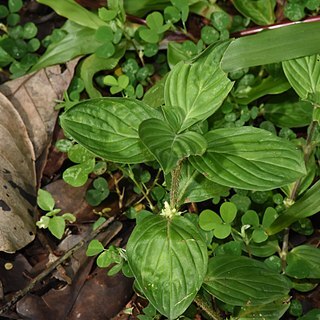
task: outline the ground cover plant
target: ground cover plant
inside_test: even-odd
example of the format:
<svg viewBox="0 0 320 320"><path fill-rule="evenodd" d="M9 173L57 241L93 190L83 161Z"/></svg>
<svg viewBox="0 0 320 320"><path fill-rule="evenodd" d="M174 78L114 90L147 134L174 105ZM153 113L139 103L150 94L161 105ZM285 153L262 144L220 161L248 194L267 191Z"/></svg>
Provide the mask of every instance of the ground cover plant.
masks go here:
<svg viewBox="0 0 320 320"><path fill-rule="evenodd" d="M86 2L37 0L67 19L62 27L42 41L50 43L39 59L27 67L34 71L81 56L75 75L62 101L55 108L61 110L59 121L65 137L56 141L55 147L68 156L67 164L59 173L64 182L75 188L86 187L83 197L100 217L95 219L91 233L80 245L87 244L86 255L97 257L96 262L110 276L122 273L133 280L137 295L145 298L143 306L126 309L120 317L144 319L270 319L316 319L320 314L319 304L312 302L306 305L307 297L318 296L320 254L317 212L320 208L319 188L320 56L320 25L318 21L319 1L288 1L284 4L274 1L191 1L183 0L135 2L114 0L94 5ZM36 226L46 228L57 239L66 238L78 216L55 208L56 202L46 190L38 189L38 205L44 211ZM117 220L134 220L134 229L125 243L105 245L98 237L102 228L109 225L107 201L117 202ZM285 19L300 20L306 16L313 18L308 22L292 25ZM76 245L59 260L60 265L80 246ZM273 23L279 23L278 28L269 28ZM1 309L6 310L18 299Z"/></svg>

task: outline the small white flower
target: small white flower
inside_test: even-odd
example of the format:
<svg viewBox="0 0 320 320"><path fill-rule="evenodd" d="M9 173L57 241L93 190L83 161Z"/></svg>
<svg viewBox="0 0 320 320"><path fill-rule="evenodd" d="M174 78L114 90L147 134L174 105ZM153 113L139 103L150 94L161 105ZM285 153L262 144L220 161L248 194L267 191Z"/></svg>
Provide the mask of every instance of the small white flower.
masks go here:
<svg viewBox="0 0 320 320"><path fill-rule="evenodd" d="M173 218L174 216L179 215L182 213L178 211L174 208L171 208L168 202L166 201L165 200L164 207L161 212L160 215L164 216L169 219Z"/></svg>

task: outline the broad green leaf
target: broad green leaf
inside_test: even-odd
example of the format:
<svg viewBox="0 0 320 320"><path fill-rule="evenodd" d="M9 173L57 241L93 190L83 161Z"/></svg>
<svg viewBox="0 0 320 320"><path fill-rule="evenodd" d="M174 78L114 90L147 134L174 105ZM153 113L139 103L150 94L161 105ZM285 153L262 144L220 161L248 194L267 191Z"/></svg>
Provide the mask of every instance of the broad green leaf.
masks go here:
<svg viewBox="0 0 320 320"><path fill-rule="evenodd" d="M244 92L240 94L237 94L236 99L237 103L244 104L248 104L255 100L268 94L278 94L282 93L286 91L291 87L289 83L285 77L277 77L269 76L263 79L259 84L250 88L250 90L244 90Z"/></svg>
<svg viewBox="0 0 320 320"><path fill-rule="evenodd" d="M176 216L169 220L162 216L156 215L146 217L138 223L130 237L126 249L129 265L134 275L139 288L154 307L162 314L170 319L175 319L183 313L192 302L196 294L200 288L207 270L207 262L208 256L205 242L192 222L181 216Z"/></svg>
<svg viewBox="0 0 320 320"><path fill-rule="evenodd" d="M206 153L200 157L198 156L191 156L189 160L195 168L209 179L219 184L235 188L260 191L273 189L287 184L296 180L306 173L302 153L290 142L280 138L265 130L252 127L242 127L240 128L224 128L213 130L204 135L208 143L208 147Z"/></svg>
<svg viewBox="0 0 320 320"><path fill-rule="evenodd" d="M49 231L53 234L56 238L61 239L64 233L65 227L65 220L60 216L55 216L50 219L48 226Z"/></svg>
<svg viewBox="0 0 320 320"><path fill-rule="evenodd" d="M96 239L92 239L94 240L91 240L86 251L86 255L89 256L94 256L104 251L104 247L100 241Z"/></svg>
<svg viewBox="0 0 320 320"><path fill-rule="evenodd" d="M154 156L160 164L165 173L169 173L177 164L180 159L196 154L201 155L205 152L207 144L203 136L198 133L192 131L176 134L167 122L159 119L149 119L142 122L139 128L139 135L142 142Z"/></svg>
<svg viewBox="0 0 320 320"><path fill-rule="evenodd" d="M289 292L290 288L288 280L283 276L271 270L262 262L245 257L239 257L231 255L226 255L222 256L217 256L210 259L208 265L208 271L203 284L204 289L217 298L225 303L237 306L256 306L273 302L284 297Z"/></svg>
<svg viewBox="0 0 320 320"><path fill-rule="evenodd" d="M58 14L77 24L93 29L97 29L102 26L104 26L107 24L102 20L100 19L98 15L86 9L75 1L73 0L65 0L61 1L53 0L37 0L37 2L44 4L50 7Z"/></svg>
<svg viewBox="0 0 320 320"><path fill-rule="evenodd" d="M275 16L274 11L276 4L276 0L232 0L233 3L237 10L245 16L249 18L257 24L260 25L266 25L273 24L275 20Z"/></svg>
<svg viewBox="0 0 320 320"><path fill-rule="evenodd" d="M177 195L177 201L180 206L184 203L195 202L201 202L210 199L214 197L223 197L228 196L229 192L229 188L224 186L219 185L208 179L198 171L188 162L183 161L182 167L180 175L179 184Z"/></svg>
<svg viewBox="0 0 320 320"><path fill-rule="evenodd" d="M263 258L268 257L273 254L280 251L278 240L269 240L268 238L268 240L261 243L256 243L252 242L248 245L243 244L243 250L248 253L252 254L254 256Z"/></svg>
<svg viewBox="0 0 320 320"><path fill-rule="evenodd" d="M53 65L57 64L64 63L74 58L82 55L89 54L95 52L98 47L101 46L101 43L95 40L94 34L96 30L81 26L68 20L64 25L61 30L67 32L67 35L59 42L50 44L45 52L34 66L32 67L31 72Z"/></svg>
<svg viewBox="0 0 320 320"><path fill-rule="evenodd" d="M41 189L39 189L38 192L37 200L37 204L41 209L45 211L52 211L55 205L55 201L52 196L48 191Z"/></svg>
<svg viewBox="0 0 320 320"><path fill-rule="evenodd" d="M270 121L279 127L297 128L306 126L310 124L312 120L313 107L310 102L298 100L297 97L290 94L284 94L270 99L264 106L264 115L267 120Z"/></svg>
<svg viewBox="0 0 320 320"><path fill-rule="evenodd" d="M144 102L150 106L150 107L157 108L163 105L164 105L164 88L167 75L166 75L153 86L146 92L143 98L143 102Z"/></svg>
<svg viewBox="0 0 320 320"><path fill-rule="evenodd" d="M320 27L320 22L313 22L309 23L298 24L261 32L257 34L239 38L233 41L224 53L221 63L222 70L226 72L232 71L254 66L269 64L281 61L297 58L308 55L317 54L320 50L320 34L318 31Z"/></svg>
<svg viewBox="0 0 320 320"><path fill-rule="evenodd" d="M205 51L195 60L186 62L182 61L175 66L168 75L165 85L164 96L166 106L177 106L185 110L186 116L184 121L181 127L180 132L200 121L205 119L214 113L220 106L232 88L232 84L220 67L220 59L229 42L224 42L210 47Z"/></svg>
<svg viewBox="0 0 320 320"><path fill-rule="evenodd" d="M118 46L116 51L113 57L107 59L103 58L99 58L96 54L93 54L88 57L81 63L80 70L80 75L84 82L85 88L90 98L96 98L101 97L101 93L95 88L93 78L96 73L103 70L112 70L118 65L119 61L125 52L125 46L120 47Z"/></svg>
<svg viewBox="0 0 320 320"><path fill-rule="evenodd" d="M290 305L290 297L284 297L284 298L267 304L263 304L256 306L245 306L241 308L234 319L235 320L278 320L282 317L289 307Z"/></svg>
<svg viewBox="0 0 320 320"><path fill-rule="evenodd" d="M294 90L295 90L302 100L307 100L315 103L320 104L320 54L314 55L297 59L285 61L282 63L285 74L287 78Z"/></svg>
<svg viewBox="0 0 320 320"><path fill-rule="evenodd" d="M298 279L303 279L307 278L312 279L320 279L320 249L309 245L302 245L292 249L287 256L287 266L285 272L287 275Z"/></svg>
<svg viewBox="0 0 320 320"><path fill-rule="evenodd" d="M291 206L276 219L266 231L270 235L275 234L281 231L292 224L294 222L300 219L309 217L319 212L320 208L320 199L319 195L320 189L320 181L315 184L300 198Z"/></svg>
<svg viewBox="0 0 320 320"><path fill-rule="evenodd" d="M63 129L75 139L80 144L95 154L107 160L122 163L139 163L153 160L153 157L144 146L140 140L138 133L138 129L141 122L150 118L161 118L161 114L156 110L149 107L140 101L123 98L99 98L81 102L68 110L60 118Z"/></svg>
<svg viewBox="0 0 320 320"><path fill-rule="evenodd" d="M181 61L185 61L189 59L190 59L190 57L185 50L182 49L182 45L179 43L173 41L168 43L167 54L168 66L169 64L170 69L171 69L177 64Z"/></svg>

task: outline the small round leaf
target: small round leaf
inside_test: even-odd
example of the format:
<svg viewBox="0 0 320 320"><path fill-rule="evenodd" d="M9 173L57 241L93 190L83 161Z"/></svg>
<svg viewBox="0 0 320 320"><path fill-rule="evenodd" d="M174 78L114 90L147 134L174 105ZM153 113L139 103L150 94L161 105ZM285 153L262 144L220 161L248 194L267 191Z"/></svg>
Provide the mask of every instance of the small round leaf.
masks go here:
<svg viewBox="0 0 320 320"><path fill-rule="evenodd" d="M222 220L219 215L211 210L207 209L203 211L202 211L199 217L199 224L202 230L209 231L214 229L218 226L222 224Z"/></svg>
<svg viewBox="0 0 320 320"><path fill-rule="evenodd" d="M231 202L226 202L222 204L220 208L220 214L225 223L229 223L233 222L237 214L237 208L235 204Z"/></svg>

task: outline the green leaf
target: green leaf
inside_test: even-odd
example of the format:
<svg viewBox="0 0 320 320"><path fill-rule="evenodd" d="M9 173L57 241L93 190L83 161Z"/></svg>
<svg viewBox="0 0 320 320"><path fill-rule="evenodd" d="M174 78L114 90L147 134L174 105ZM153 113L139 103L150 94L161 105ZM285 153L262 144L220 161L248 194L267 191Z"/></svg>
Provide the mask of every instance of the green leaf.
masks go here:
<svg viewBox="0 0 320 320"><path fill-rule="evenodd" d="M180 174L179 185L177 193L177 201L180 206L184 203L195 202L201 202L210 199L214 197L223 197L228 196L229 192L229 188L224 186L219 185L208 179L198 171L188 162L184 161L182 165L181 173Z"/></svg>
<svg viewBox="0 0 320 320"><path fill-rule="evenodd" d="M275 16L274 11L276 4L276 0L233 0L233 3L237 10L245 16L249 18L257 24L260 25L267 25L275 23Z"/></svg>
<svg viewBox="0 0 320 320"><path fill-rule="evenodd" d="M94 158L94 156L91 152L86 149L81 145L77 144L73 145L72 145L68 151L68 158L73 162L78 163L82 163L89 160Z"/></svg>
<svg viewBox="0 0 320 320"><path fill-rule="evenodd" d="M76 220L76 218L74 214L70 213L64 213L62 216L63 219L70 222L71 223L75 222Z"/></svg>
<svg viewBox="0 0 320 320"><path fill-rule="evenodd" d="M204 281L203 287L212 295L225 303L238 306L258 306L262 304L267 304L282 298L289 292L290 288L288 280L283 276L272 271L262 262L241 256L225 255L223 256L217 256L210 259L208 265L208 271Z"/></svg>
<svg viewBox="0 0 320 320"><path fill-rule="evenodd" d="M219 184L235 188L260 191L273 189L287 184L296 180L306 173L302 153L290 142L280 138L267 131L252 127L242 127L240 128L224 128L213 130L204 135L208 143L208 147L206 153L200 157L198 156L192 156L188 159L195 168L209 179Z"/></svg>
<svg viewBox="0 0 320 320"><path fill-rule="evenodd" d="M65 227L65 220L60 216L55 216L50 219L48 226L49 231L58 239L61 239L64 233Z"/></svg>
<svg viewBox="0 0 320 320"><path fill-rule="evenodd" d="M106 250L99 255L97 259L97 263L98 267L103 268L107 268L113 261L112 257L112 253L108 250Z"/></svg>
<svg viewBox="0 0 320 320"><path fill-rule="evenodd" d="M39 189L38 192L37 200L37 204L41 209L45 211L49 211L53 210L55 205L55 201L52 196L48 191L41 189Z"/></svg>
<svg viewBox="0 0 320 320"><path fill-rule="evenodd" d="M256 243L261 243L267 240L268 238L268 236L264 230L260 227L259 227L255 229L252 234L252 240Z"/></svg>
<svg viewBox="0 0 320 320"><path fill-rule="evenodd" d="M105 85L112 86L116 86L118 85L118 81L117 80L114 76L110 75L108 75L103 78L103 82Z"/></svg>
<svg viewBox="0 0 320 320"><path fill-rule="evenodd" d="M264 106L264 115L267 120L270 121L279 127L297 128L306 126L310 124L312 120L313 107L311 103L306 101L299 101L296 96L294 96L291 94L284 94L270 99Z"/></svg>
<svg viewBox="0 0 320 320"><path fill-rule="evenodd" d="M228 237L230 235L231 231L231 225L227 224L221 224L217 226L213 231L214 236L219 239L224 239Z"/></svg>
<svg viewBox="0 0 320 320"><path fill-rule="evenodd" d="M95 40L95 30L90 28L79 25L68 20L64 25L61 30L66 31L67 35L61 40L59 42L50 44L45 52L38 61L32 68L31 71L36 71L43 68L53 65L57 64L64 63L78 56L89 54L95 52L97 48L101 46L100 42Z"/></svg>
<svg viewBox="0 0 320 320"><path fill-rule="evenodd" d="M175 319L183 313L192 302L196 294L200 288L207 269L207 251L205 242L192 222L181 216L176 216L169 220L160 215L152 216L148 216L138 223L130 237L126 248L129 265L142 292L154 307L162 314L170 319Z"/></svg>
<svg viewBox="0 0 320 320"><path fill-rule="evenodd" d="M86 255L89 256L94 256L104 251L104 247L100 241L96 239L92 239L94 240L91 240L86 251Z"/></svg>
<svg viewBox="0 0 320 320"><path fill-rule="evenodd" d="M80 67L80 75L84 82L85 88L90 98L96 98L101 97L101 93L95 88L93 78L96 73L103 70L112 70L118 65L119 61L125 52L125 46L117 46L116 52L112 57L107 59L103 58L99 58L96 54L93 54L83 60Z"/></svg>
<svg viewBox="0 0 320 320"><path fill-rule="evenodd" d="M4 67L8 65L9 64L14 61L14 58L10 56L11 55L0 46L0 67Z"/></svg>
<svg viewBox="0 0 320 320"><path fill-rule="evenodd" d="M154 44L159 42L160 38L160 37L156 31L154 30L149 29L145 27L141 27L139 30L139 34L142 39L148 43L150 43Z"/></svg>
<svg viewBox="0 0 320 320"><path fill-rule="evenodd" d="M289 297L284 297L284 298L267 304L263 304L255 306L246 306L242 307L236 315L236 320L262 320L260 319L269 320L277 320L281 318L290 306Z"/></svg>
<svg viewBox="0 0 320 320"><path fill-rule="evenodd" d="M22 0L8 0L8 7L10 12L12 13L20 11L21 7L22 9L23 4Z"/></svg>
<svg viewBox="0 0 320 320"><path fill-rule="evenodd" d="M114 54L116 50L115 47L112 42L106 42L98 48L97 49L95 52L95 53L97 56L97 57L106 59L110 58Z"/></svg>
<svg viewBox="0 0 320 320"><path fill-rule="evenodd" d="M49 223L50 219L50 217L46 216L41 216L40 220L36 222L37 227L40 228L48 228Z"/></svg>
<svg viewBox="0 0 320 320"><path fill-rule="evenodd" d="M225 202L221 205L220 210L220 214L225 223L229 223L233 222L236 216L237 212L237 208L235 204L231 202Z"/></svg>
<svg viewBox="0 0 320 320"><path fill-rule="evenodd" d="M95 163L95 159L91 159L79 164L75 165L68 168L63 172L63 180L67 183L74 187L79 187L84 185L87 181L89 173L93 171Z"/></svg>
<svg viewBox="0 0 320 320"><path fill-rule="evenodd" d="M175 66L168 75L165 85L164 97L166 106L178 106L184 110L186 115L185 119L181 127L180 132L200 121L205 119L214 113L220 106L232 87L232 84L225 74L220 68L220 60L221 56L228 44L226 42L208 48L197 60L185 62L182 61Z"/></svg>
<svg viewBox="0 0 320 320"><path fill-rule="evenodd" d="M32 22L27 22L23 27L23 38L26 39L30 39L34 38L37 34L38 30L36 25Z"/></svg>
<svg viewBox="0 0 320 320"><path fill-rule="evenodd" d="M37 0L38 2L46 5L50 7L59 15L67 18L68 20L83 26L93 29L97 29L101 26L105 26L107 23L100 19L98 15L86 9L75 1L71 0L58 1L52 0Z"/></svg>
<svg viewBox="0 0 320 320"><path fill-rule="evenodd" d="M320 279L320 271L319 267L320 263L320 249L309 245L302 245L292 249L287 256L287 266L285 271L286 275L299 279L303 279L307 278L312 279Z"/></svg>
<svg viewBox="0 0 320 320"><path fill-rule="evenodd" d="M199 225L203 230L208 231L212 230L216 228L220 225L222 224L222 220L220 216L212 210L206 209L202 211L199 216Z"/></svg>
<svg viewBox="0 0 320 320"><path fill-rule="evenodd" d="M297 58L308 55L317 54L320 50L320 33L318 31L320 26L320 22L314 22L310 23L298 24L261 32L255 35L251 35L246 37L241 37L233 41L224 53L221 63L221 68L226 72L232 71L254 66L269 64L281 61Z"/></svg>
<svg viewBox="0 0 320 320"><path fill-rule="evenodd" d="M265 229L269 227L275 220L278 216L278 214L276 210L272 207L267 207L263 216L262 224Z"/></svg>
<svg viewBox="0 0 320 320"><path fill-rule="evenodd" d="M166 76L165 76L160 80L146 92L143 98L143 102L150 106L151 107L156 108L162 106L164 103L164 89L166 78Z"/></svg>
<svg viewBox="0 0 320 320"><path fill-rule="evenodd" d="M303 316L298 318L297 320L319 320L320 318L320 309L312 309Z"/></svg>
<svg viewBox="0 0 320 320"><path fill-rule="evenodd" d="M161 28L163 24L163 17L161 13L156 11L154 12L153 12L147 16L146 21L147 24L150 29L155 31L157 32L159 28Z"/></svg>
<svg viewBox="0 0 320 320"><path fill-rule="evenodd" d="M270 235L275 234L281 231L292 224L294 222L300 220L298 219L306 218L315 214L320 211L320 199L319 195L320 189L320 181L315 184L300 198L277 218L266 231Z"/></svg>
<svg viewBox="0 0 320 320"><path fill-rule="evenodd" d="M111 28L112 27L106 26L101 26L96 30L95 37L97 41L104 42L110 42L113 40L114 36L113 32Z"/></svg>
<svg viewBox="0 0 320 320"><path fill-rule="evenodd" d="M102 19L104 21L110 21L114 19L117 15L117 11L115 10L107 10L107 9L103 7L98 9L98 14L101 20Z"/></svg>
<svg viewBox="0 0 320 320"><path fill-rule="evenodd" d="M294 90L295 90L302 100L307 100L315 103L320 104L320 53L312 56L291 60L285 61L282 63L285 74L287 78Z"/></svg>
<svg viewBox="0 0 320 320"><path fill-rule="evenodd" d="M249 225L254 227L258 227L260 223L258 214L253 210L249 210L245 212L245 213L241 218L242 225Z"/></svg>
<svg viewBox="0 0 320 320"><path fill-rule="evenodd" d="M140 163L153 160L153 156L149 153L140 140L138 133L138 129L141 122L150 118L161 118L161 114L156 110L149 107L140 101L122 98L99 98L81 102L64 113L60 118L63 129L68 133L80 144L95 154L107 160L122 163Z"/></svg>
<svg viewBox="0 0 320 320"><path fill-rule="evenodd" d="M277 77L269 76L263 79L258 85L249 88L249 90L243 90L242 94L237 94L236 99L237 103L244 104L248 104L255 100L268 94L278 94L282 93L286 91L291 87L289 83L285 77Z"/></svg>
<svg viewBox="0 0 320 320"><path fill-rule="evenodd" d="M198 133L191 131L185 132L177 135L175 132L166 121L155 119L149 119L142 122L139 128L139 135L141 140L148 149L154 156L160 164L165 173L169 173L177 164L179 160L192 154L196 154L200 155L204 153L207 145L205 139Z"/></svg>

